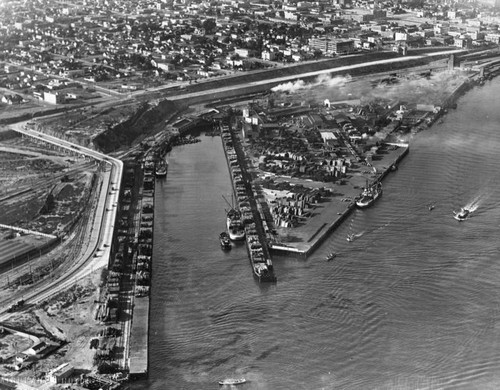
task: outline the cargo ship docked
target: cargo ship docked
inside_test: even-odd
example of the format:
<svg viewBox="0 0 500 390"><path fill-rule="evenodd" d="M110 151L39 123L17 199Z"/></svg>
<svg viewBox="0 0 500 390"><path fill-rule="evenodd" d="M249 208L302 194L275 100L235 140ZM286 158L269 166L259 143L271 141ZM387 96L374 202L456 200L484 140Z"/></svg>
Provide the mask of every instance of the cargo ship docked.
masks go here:
<svg viewBox="0 0 500 390"><path fill-rule="evenodd" d="M356 202L356 205L360 208L366 208L372 205L382 194L382 184L379 182L371 184L373 185L368 185L368 181L360 197Z"/></svg>
<svg viewBox="0 0 500 390"><path fill-rule="evenodd" d="M232 208L227 212L227 216L226 225L227 229L230 240L235 241L243 240L245 237L245 231L242 219L241 218L241 212L233 208Z"/></svg>
<svg viewBox="0 0 500 390"><path fill-rule="evenodd" d="M258 214L253 197L250 184L244 178L243 169L234 146L236 141L231 133L228 125L221 125L221 135L223 146L228 164L236 202L234 206L228 202L230 208L227 212L227 227L229 236L233 240L244 239L253 273L259 282L277 282L264 233Z"/></svg>

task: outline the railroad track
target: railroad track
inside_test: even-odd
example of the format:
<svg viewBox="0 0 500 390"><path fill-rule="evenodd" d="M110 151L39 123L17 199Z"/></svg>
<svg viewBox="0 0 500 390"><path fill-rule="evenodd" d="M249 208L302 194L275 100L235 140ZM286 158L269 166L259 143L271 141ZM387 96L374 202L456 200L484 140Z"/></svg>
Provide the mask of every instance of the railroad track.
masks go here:
<svg viewBox="0 0 500 390"><path fill-rule="evenodd" d="M110 164L111 169L102 171L102 181L97 184L99 189L98 201L89 212L89 217L94 216L85 233L78 237L84 237L73 247L76 254L75 261L71 263L64 273L56 275L39 283L30 290L24 292L21 299L26 302L26 306L35 305L46 300L62 291L66 290L77 282L97 269L108 265L111 241L113 236L116 209L121 183L123 168L123 163L118 160L81 146L41 133L25 129L22 122L11 126L11 128L21 133L60 147L75 151L100 161L104 164ZM9 302L3 302L7 304L0 313L0 321L9 317L6 308ZM11 304L17 302L19 295L11 298Z"/></svg>

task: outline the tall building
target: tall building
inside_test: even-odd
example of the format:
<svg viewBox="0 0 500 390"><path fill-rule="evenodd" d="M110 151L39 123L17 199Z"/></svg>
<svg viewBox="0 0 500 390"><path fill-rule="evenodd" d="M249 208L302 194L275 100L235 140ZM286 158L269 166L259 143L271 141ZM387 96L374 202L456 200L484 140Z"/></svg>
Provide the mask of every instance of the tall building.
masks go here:
<svg viewBox="0 0 500 390"><path fill-rule="evenodd" d="M354 49L354 40L347 40L333 39L330 37L320 37L318 38L309 38L309 47L314 50L321 50L322 53L326 55L331 54L346 54L351 53Z"/></svg>

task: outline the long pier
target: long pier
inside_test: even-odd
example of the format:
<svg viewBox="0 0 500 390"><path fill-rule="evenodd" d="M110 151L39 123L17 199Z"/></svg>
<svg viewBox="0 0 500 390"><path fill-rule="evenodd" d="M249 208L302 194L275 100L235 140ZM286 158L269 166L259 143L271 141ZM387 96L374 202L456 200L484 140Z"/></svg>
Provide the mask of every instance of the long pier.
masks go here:
<svg viewBox="0 0 500 390"><path fill-rule="evenodd" d="M155 173L155 165L153 158L147 158L144 163L138 197L137 212L134 219L135 231L135 241L138 246L132 262L133 292L131 299L133 308L133 317L130 331L129 354L129 377L134 380L147 378L149 368L149 350L148 346L149 340L150 296L151 275L153 255L154 207Z"/></svg>
<svg viewBox="0 0 500 390"><path fill-rule="evenodd" d="M315 220L306 222L305 226L298 228L292 228L295 235L303 238L299 241L295 242L271 242L269 247L272 252L281 253L290 253L304 256L308 256L324 242L330 234L336 230L352 213L356 209L355 200L359 193L354 193L355 189L352 189L351 199L349 202L334 204L326 204L322 212L314 217ZM371 182L382 181L399 163L409 152L409 148L408 144L400 144L398 145L392 145L395 149L393 152L394 159L389 161L384 161L384 169L378 168L379 173ZM373 161L371 165L376 165Z"/></svg>
<svg viewBox="0 0 500 390"><path fill-rule="evenodd" d="M221 125L221 137L226 158L227 161L234 193L237 201L237 210L240 212L242 221L244 225L246 245L252 270L255 277L261 282L276 282L276 277L271 259L264 227L263 226L264 220L254 196L254 188L252 185L250 176L246 169L245 158L237 137L233 134L228 125Z"/></svg>

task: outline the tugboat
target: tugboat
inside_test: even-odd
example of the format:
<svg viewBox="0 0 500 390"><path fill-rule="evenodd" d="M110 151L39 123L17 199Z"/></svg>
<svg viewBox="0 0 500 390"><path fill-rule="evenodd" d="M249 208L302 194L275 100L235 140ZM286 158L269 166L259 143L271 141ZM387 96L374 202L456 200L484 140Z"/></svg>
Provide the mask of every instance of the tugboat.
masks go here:
<svg viewBox="0 0 500 390"><path fill-rule="evenodd" d="M454 214L454 218L458 221L463 221L469 217L470 212L471 211L466 208L461 208L460 212L453 212Z"/></svg>
<svg viewBox="0 0 500 390"><path fill-rule="evenodd" d="M356 201L356 205L360 208L366 208L372 205L379 197L382 193L382 185L380 182L371 184L373 185L368 186L368 180L365 188L364 188L362 193L358 200Z"/></svg>
<svg viewBox="0 0 500 390"><path fill-rule="evenodd" d="M238 379L232 378L228 378L218 382L220 386L221 385L236 385L246 383L246 379L244 378L236 378Z"/></svg>
<svg viewBox="0 0 500 390"><path fill-rule="evenodd" d="M221 232L219 236L220 246L221 244L222 249L228 250L232 248L232 247L228 233L224 232Z"/></svg>

